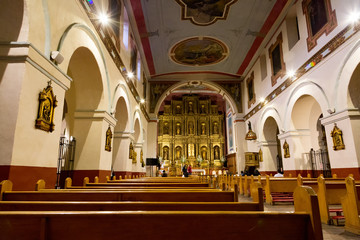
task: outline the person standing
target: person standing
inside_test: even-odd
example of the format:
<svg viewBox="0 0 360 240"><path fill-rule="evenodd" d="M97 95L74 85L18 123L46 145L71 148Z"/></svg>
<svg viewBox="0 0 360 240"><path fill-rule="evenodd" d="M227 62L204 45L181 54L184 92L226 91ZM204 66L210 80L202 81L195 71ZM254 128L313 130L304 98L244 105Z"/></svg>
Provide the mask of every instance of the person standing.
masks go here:
<svg viewBox="0 0 360 240"><path fill-rule="evenodd" d="M188 173L187 168L188 168L186 164L183 166L182 172L183 170L183 175L184 177L188 177Z"/></svg>
<svg viewBox="0 0 360 240"><path fill-rule="evenodd" d="M188 175L192 175L192 168L190 164L187 170L188 171Z"/></svg>

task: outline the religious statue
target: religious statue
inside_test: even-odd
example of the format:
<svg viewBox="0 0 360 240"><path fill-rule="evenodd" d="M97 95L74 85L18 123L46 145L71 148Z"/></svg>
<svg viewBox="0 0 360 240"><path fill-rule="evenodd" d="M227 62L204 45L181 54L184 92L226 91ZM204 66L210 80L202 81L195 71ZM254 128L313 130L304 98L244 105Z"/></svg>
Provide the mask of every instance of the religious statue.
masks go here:
<svg viewBox="0 0 360 240"><path fill-rule="evenodd" d="M259 156L259 161L262 162L263 162L263 153L261 149L261 147L258 154Z"/></svg>
<svg viewBox="0 0 360 240"><path fill-rule="evenodd" d="M214 160L219 160L220 158L220 151L219 146L215 146L214 149Z"/></svg>
<svg viewBox="0 0 360 240"><path fill-rule="evenodd" d="M111 146L112 132L110 126L109 126L106 132L106 137L105 150L110 152L111 150Z"/></svg>
<svg viewBox="0 0 360 240"><path fill-rule="evenodd" d="M180 105L176 105L176 114L181 114L181 106Z"/></svg>
<svg viewBox="0 0 360 240"><path fill-rule="evenodd" d="M218 134L219 133L218 124L219 123L215 122L213 124L213 134Z"/></svg>
<svg viewBox="0 0 360 240"><path fill-rule="evenodd" d="M345 146L343 140L342 134L342 130L340 130L337 126L335 122L334 127L331 133L331 136L333 140L333 148L335 151L345 149Z"/></svg>
<svg viewBox="0 0 360 240"><path fill-rule="evenodd" d="M43 89L44 90L39 93L39 107L36 121L35 122L35 128L43 130L49 132L53 132L55 124L53 123L54 117L54 110L57 105L57 103L56 96L54 96L52 86L51 88L51 83L49 80L47 88Z"/></svg>
<svg viewBox="0 0 360 240"><path fill-rule="evenodd" d="M205 105L203 104L201 104L200 112L201 114L205 114L206 113L205 109Z"/></svg>
<svg viewBox="0 0 360 240"><path fill-rule="evenodd" d="M180 159L182 154L181 153L181 147L179 146L177 146L175 150L176 151L175 158L177 160L179 160Z"/></svg>
<svg viewBox="0 0 360 240"><path fill-rule="evenodd" d="M163 150L163 159L165 160L169 160L169 148L168 147L164 147Z"/></svg>
<svg viewBox="0 0 360 240"><path fill-rule="evenodd" d="M169 134L169 123L168 122L164 122L163 133L164 134Z"/></svg>
<svg viewBox="0 0 360 240"><path fill-rule="evenodd" d="M207 160L207 151L206 147L202 147L201 150L201 156L203 160Z"/></svg>
<svg viewBox="0 0 360 240"><path fill-rule="evenodd" d="M134 150L132 142L130 142L129 149L129 159L132 159L133 158L133 154Z"/></svg>
<svg viewBox="0 0 360 240"><path fill-rule="evenodd" d="M194 134L194 124L191 120L188 125L188 134Z"/></svg>
<svg viewBox="0 0 360 240"><path fill-rule="evenodd" d="M193 108L193 102L190 101L188 104L188 113L194 113Z"/></svg>
<svg viewBox="0 0 360 240"><path fill-rule="evenodd" d="M284 154L284 158L290 158L289 144L288 144L286 140L285 141L283 145Z"/></svg>
<svg viewBox="0 0 360 240"><path fill-rule="evenodd" d="M143 168L145 164L144 165L143 155L143 151L141 148L140 157L140 162L142 165Z"/></svg>
<svg viewBox="0 0 360 240"><path fill-rule="evenodd" d="M201 135L205 135L206 133L206 127L204 122L202 122L201 125Z"/></svg>
<svg viewBox="0 0 360 240"><path fill-rule="evenodd" d="M176 135L180 135L181 133L181 125L178 121L178 123L176 123Z"/></svg>
<svg viewBox="0 0 360 240"><path fill-rule="evenodd" d="M137 152L135 151L133 151L132 158L132 163L137 163Z"/></svg>

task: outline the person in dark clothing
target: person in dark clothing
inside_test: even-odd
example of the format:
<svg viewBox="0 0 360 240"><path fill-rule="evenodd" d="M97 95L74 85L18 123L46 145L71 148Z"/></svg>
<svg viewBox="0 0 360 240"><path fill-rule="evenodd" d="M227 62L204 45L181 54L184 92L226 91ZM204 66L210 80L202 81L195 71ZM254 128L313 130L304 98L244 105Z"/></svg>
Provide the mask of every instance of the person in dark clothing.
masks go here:
<svg viewBox="0 0 360 240"><path fill-rule="evenodd" d="M165 170L163 170L162 175L162 177L167 177L167 174Z"/></svg>
<svg viewBox="0 0 360 240"><path fill-rule="evenodd" d="M188 169L187 165L184 165L182 171L183 171L183 175L184 177L188 177L188 170L186 169Z"/></svg>

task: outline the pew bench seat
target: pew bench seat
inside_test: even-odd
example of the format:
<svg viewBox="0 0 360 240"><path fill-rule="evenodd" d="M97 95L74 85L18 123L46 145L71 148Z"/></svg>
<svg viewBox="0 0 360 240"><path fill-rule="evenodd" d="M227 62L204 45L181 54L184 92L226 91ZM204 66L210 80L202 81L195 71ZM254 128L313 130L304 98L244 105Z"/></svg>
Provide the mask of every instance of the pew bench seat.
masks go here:
<svg viewBox="0 0 360 240"><path fill-rule="evenodd" d="M291 213L257 212L225 212L203 211L192 212L186 211L161 211L95 212L97 211L81 212L76 211L54 212L49 211L39 212L30 211L28 212L0 212L0 226L2 239L19 239L26 240L30 239L75 240L87 240L112 239L116 238L137 240L150 239L171 239L176 240L191 239L253 239L255 235L257 239L291 239L295 240L312 239L322 239L321 228L312 226L311 215L305 212Z"/></svg>
<svg viewBox="0 0 360 240"><path fill-rule="evenodd" d="M263 211L263 202L242 202L244 203L236 202L75 202L53 201L0 201L0 211Z"/></svg>

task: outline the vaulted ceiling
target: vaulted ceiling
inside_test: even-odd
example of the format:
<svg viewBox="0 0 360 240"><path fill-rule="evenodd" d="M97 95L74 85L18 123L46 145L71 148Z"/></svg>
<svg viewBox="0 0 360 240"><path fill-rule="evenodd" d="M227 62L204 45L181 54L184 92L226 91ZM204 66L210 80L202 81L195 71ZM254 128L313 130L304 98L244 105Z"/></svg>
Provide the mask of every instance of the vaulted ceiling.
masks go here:
<svg viewBox="0 0 360 240"><path fill-rule="evenodd" d="M137 37L142 46L139 50L143 52L149 78L150 81L207 80L239 80L244 76L276 29L287 10L295 0L128 0L127 4L130 10L130 18L134 21L137 28Z"/></svg>

